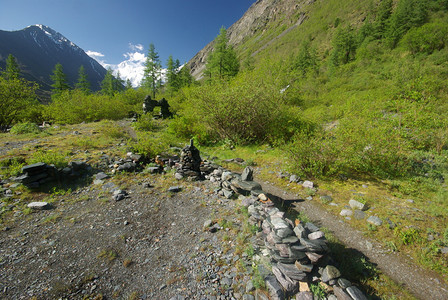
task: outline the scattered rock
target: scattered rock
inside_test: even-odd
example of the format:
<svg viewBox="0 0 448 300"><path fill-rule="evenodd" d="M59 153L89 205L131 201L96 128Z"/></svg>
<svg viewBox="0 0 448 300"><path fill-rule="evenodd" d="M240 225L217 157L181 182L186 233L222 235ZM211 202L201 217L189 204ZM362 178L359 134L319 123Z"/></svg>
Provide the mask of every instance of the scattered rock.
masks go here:
<svg viewBox="0 0 448 300"><path fill-rule="evenodd" d="M349 209L344 209L342 210L341 210L340 214L341 216L345 216L345 217L353 215L353 211Z"/></svg>
<svg viewBox="0 0 448 300"><path fill-rule="evenodd" d="M367 220L367 222L376 226L381 226L383 222L382 221L379 217L375 216L370 216Z"/></svg>
<svg viewBox="0 0 448 300"><path fill-rule="evenodd" d="M27 207L28 207L35 210L43 210L48 209L50 208L50 204L46 202L32 202L27 205Z"/></svg>
<svg viewBox="0 0 448 300"><path fill-rule="evenodd" d="M365 204L362 203L356 200L352 199L350 201L349 199L349 204L352 209L365 210Z"/></svg>
<svg viewBox="0 0 448 300"><path fill-rule="evenodd" d="M253 181L253 172L254 172L253 168L249 166L244 169L242 174L241 176L241 180L244 181Z"/></svg>
<svg viewBox="0 0 448 300"><path fill-rule="evenodd" d="M304 188L308 188L312 189L314 187L314 183L310 181L307 180L303 182L302 185Z"/></svg>
<svg viewBox="0 0 448 300"><path fill-rule="evenodd" d="M335 267L331 265L327 265L323 271L322 276L322 278L321 278L323 282L327 282L333 279L336 279L340 277L341 275L340 271Z"/></svg>
<svg viewBox="0 0 448 300"><path fill-rule="evenodd" d="M354 218L358 220L362 220L366 218L366 213L363 211L358 209L354 211Z"/></svg>
<svg viewBox="0 0 448 300"><path fill-rule="evenodd" d="M182 188L179 186L173 186L168 188L168 192L175 193L176 193L180 192Z"/></svg>
<svg viewBox="0 0 448 300"><path fill-rule="evenodd" d="M356 287L355 286L351 286L347 288L346 291L352 298L352 299L357 300L367 300L367 299L363 293Z"/></svg>

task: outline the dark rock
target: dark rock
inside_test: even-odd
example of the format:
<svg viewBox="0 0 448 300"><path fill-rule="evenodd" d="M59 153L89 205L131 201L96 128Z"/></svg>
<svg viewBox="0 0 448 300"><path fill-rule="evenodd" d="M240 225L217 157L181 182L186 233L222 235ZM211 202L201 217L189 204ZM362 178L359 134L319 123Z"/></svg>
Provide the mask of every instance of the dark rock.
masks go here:
<svg viewBox="0 0 448 300"><path fill-rule="evenodd" d="M268 290L269 294L271 300L281 300L285 299L285 295L283 290L280 284L277 280L275 276L271 275L265 278L265 282L267 290Z"/></svg>
<svg viewBox="0 0 448 300"><path fill-rule="evenodd" d="M295 263L295 267L299 270L297 271L309 273L312 272L314 266L311 264L303 264L299 261L296 261Z"/></svg>
<svg viewBox="0 0 448 300"><path fill-rule="evenodd" d="M289 278L282 273L278 267L274 266L273 265L272 270L272 271L275 276L277 280L286 292L288 294L294 294L298 292L298 282Z"/></svg>
<svg viewBox="0 0 448 300"><path fill-rule="evenodd" d="M258 183L254 181L243 181L237 178L235 178L231 180L231 188L237 193L247 196L251 195L251 191L256 190L262 190L261 185Z"/></svg>
<svg viewBox="0 0 448 300"><path fill-rule="evenodd" d="M101 173L97 173L95 176L95 179L98 180L103 180L109 178L109 175L105 174L104 172L99 172Z"/></svg>
<svg viewBox="0 0 448 300"><path fill-rule="evenodd" d="M290 176L289 181L291 183L298 183L300 181L300 177L297 177L299 176L293 174L293 175Z"/></svg>
<svg viewBox="0 0 448 300"><path fill-rule="evenodd" d="M332 202L333 200L331 196L327 195L322 195L324 196L320 196L320 198L322 201L322 202L326 204Z"/></svg>
<svg viewBox="0 0 448 300"><path fill-rule="evenodd" d="M312 223L311 222L308 222L305 224L305 228L309 230L311 232L315 232L320 230L319 227L318 227Z"/></svg>
<svg viewBox="0 0 448 300"><path fill-rule="evenodd" d="M181 191L182 188L179 186L171 186L173 187L169 187L168 192L176 193Z"/></svg>
<svg viewBox="0 0 448 300"><path fill-rule="evenodd" d="M293 280L299 281L303 281L306 277L306 276L305 272L300 270L293 264L289 264L277 263L276 267L287 277Z"/></svg>
<svg viewBox="0 0 448 300"><path fill-rule="evenodd" d="M22 173L27 173L27 174L31 175L45 171L46 169L47 164L40 162L38 163L37 163L25 166L21 168Z"/></svg>
<svg viewBox="0 0 448 300"><path fill-rule="evenodd" d="M346 288L352 285L350 281L346 279L342 278L339 278L337 282L340 287L345 289Z"/></svg>
<svg viewBox="0 0 448 300"><path fill-rule="evenodd" d="M365 219L366 215L366 213L364 211L357 209L354 212L354 218L358 220L362 220Z"/></svg>
<svg viewBox="0 0 448 300"><path fill-rule="evenodd" d="M149 173L151 174L155 174L160 173L160 166L156 166L158 167L150 167L146 168Z"/></svg>
<svg viewBox="0 0 448 300"><path fill-rule="evenodd" d="M339 287L335 286L333 288L334 293L338 300L352 300L352 299L343 289Z"/></svg>

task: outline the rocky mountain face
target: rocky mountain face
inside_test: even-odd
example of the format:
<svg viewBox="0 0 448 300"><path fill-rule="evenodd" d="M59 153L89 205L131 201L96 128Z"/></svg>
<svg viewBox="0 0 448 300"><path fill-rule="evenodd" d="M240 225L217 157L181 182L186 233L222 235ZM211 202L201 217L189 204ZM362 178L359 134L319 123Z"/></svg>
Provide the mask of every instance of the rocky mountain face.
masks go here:
<svg viewBox="0 0 448 300"><path fill-rule="evenodd" d="M306 19L306 7L314 3L316 0L257 0L237 22L227 29L229 43L236 48L244 43L248 39L257 35L257 39L265 39L264 48L280 36L269 36L264 34L270 26L284 26L285 30L281 33L287 32L299 25ZM200 79L205 68L206 60L208 55L213 49L213 40L194 56L188 63L191 69L191 73L196 79ZM254 57L263 47L250 54Z"/></svg>
<svg viewBox="0 0 448 300"><path fill-rule="evenodd" d="M100 89L100 84L106 74L106 70L95 60L90 57L79 47L59 33L49 27L42 25L34 25L18 31L0 31L0 68L4 70L6 63L6 59L10 53L15 57L22 71L22 75L28 80L37 82L42 90L49 91L51 88L52 81L50 77L56 64L61 62L65 74L70 85L74 86L78 79L78 72L81 65L85 66L84 67L91 85L91 89L95 91Z"/></svg>

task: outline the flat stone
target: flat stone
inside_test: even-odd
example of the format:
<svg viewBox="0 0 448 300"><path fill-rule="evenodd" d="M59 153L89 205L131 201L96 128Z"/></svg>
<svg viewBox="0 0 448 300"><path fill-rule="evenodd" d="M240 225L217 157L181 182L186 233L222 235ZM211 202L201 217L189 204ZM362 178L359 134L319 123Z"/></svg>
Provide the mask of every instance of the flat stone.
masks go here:
<svg viewBox="0 0 448 300"><path fill-rule="evenodd" d="M344 290L344 289L337 286L333 286L333 289L334 293L338 300L352 300L352 299Z"/></svg>
<svg viewBox="0 0 448 300"><path fill-rule="evenodd" d="M290 176L289 181L291 183L296 183L300 181L300 177L294 174Z"/></svg>
<svg viewBox="0 0 448 300"><path fill-rule="evenodd" d="M254 296L249 294L244 294L246 295L243 295L242 299L245 300L255 300L255 297Z"/></svg>
<svg viewBox="0 0 448 300"><path fill-rule="evenodd" d="M306 237L306 229L300 224L298 224L298 225L294 227L294 232L298 238L302 238Z"/></svg>
<svg viewBox="0 0 448 300"><path fill-rule="evenodd" d="M146 170L151 174L155 174L160 173L160 167L147 167Z"/></svg>
<svg viewBox="0 0 448 300"><path fill-rule="evenodd" d="M298 237L294 236L289 236L287 237L282 239L282 243L289 244L293 244L299 241Z"/></svg>
<svg viewBox="0 0 448 300"><path fill-rule="evenodd" d="M367 222L376 226L381 226L383 222L382 221L379 217L375 216L370 216L367 220Z"/></svg>
<svg viewBox="0 0 448 300"><path fill-rule="evenodd" d="M299 271L308 273L312 272L314 266L311 264L303 264L299 261L296 261L295 264L295 266Z"/></svg>
<svg viewBox="0 0 448 300"><path fill-rule="evenodd" d="M267 288L271 300L283 300L285 299L285 295L283 290L280 284L277 280L275 276L270 275L265 278L266 289Z"/></svg>
<svg viewBox="0 0 448 300"><path fill-rule="evenodd" d="M322 202L326 204L327 203L329 203L333 201L332 197L328 195L322 195L324 196L320 196L320 198L322 201Z"/></svg>
<svg viewBox="0 0 448 300"><path fill-rule="evenodd" d="M280 228L282 229L275 230L276 234L281 238L286 238L290 236L294 236L294 231L293 233L292 229L288 228Z"/></svg>
<svg viewBox="0 0 448 300"><path fill-rule="evenodd" d="M273 226L273 229L277 229L288 228L291 226L282 218L276 217L272 217L270 218L270 222Z"/></svg>
<svg viewBox="0 0 448 300"><path fill-rule="evenodd" d="M310 292L310 290L309 286L307 282L302 281L300 282L299 283L299 291L304 292Z"/></svg>
<svg viewBox="0 0 448 300"><path fill-rule="evenodd" d="M230 199L233 197L234 193L233 191L225 189L223 189L223 193L225 198Z"/></svg>
<svg viewBox="0 0 448 300"><path fill-rule="evenodd" d="M367 297L355 286L351 286L347 288L346 291L352 298L354 300L367 300Z"/></svg>
<svg viewBox="0 0 448 300"><path fill-rule="evenodd" d="M205 221L203 225L204 228L208 228L208 227L212 226L213 222L211 219L209 219Z"/></svg>
<svg viewBox="0 0 448 300"><path fill-rule="evenodd" d="M50 208L50 207L49 203L45 202L32 202L27 205L27 207L28 207L35 210L44 210Z"/></svg>
<svg viewBox="0 0 448 300"><path fill-rule="evenodd" d="M232 179L233 177L233 173L228 171L224 171L226 172L222 172L221 179L223 181L228 181Z"/></svg>
<svg viewBox="0 0 448 300"><path fill-rule="evenodd" d="M323 282L327 282L333 279L335 279L341 276L341 274L339 270L335 267L331 265L327 265L323 271L321 279Z"/></svg>
<svg viewBox="0 0 448 300"><path fill-rule="evenodd" d="M305 272L298 269L295 264L289 264L277 263L276 267L287 277L293 280L297 281L301 281L306 278L306 276Z"/></svg>
<svg viewBox="0 0 448 300"><path fill-rule="evenodd" d="M245 286L246 293L249 293L255 290L254 284L253 284L252 280L248 280L247 284L246 282L246 288Z"/></svg>
<svg viewBox="0 0 448 300"><path fill-rule="evenodd" d="M104 172L99 172L101 173L97 173L95 176L95 179L98 180L103 180L109 178L109 175L105 174Z"/></svg>
<svg viewBox="0 0 448 300"><path fill-rule="evenodd" d="M349 204L352 209L366 210L365 209L365 204L362 203L356 200L352 199L350 201L349 199Z"/></svg>
<svg viewBox="0 0 448 300"><path fill-rule="evenodd" d="M353 215L353 211L349 209L342 209L340 213L341 216L345 216L345 217Z"/></svg>
<svg viewBox="0 0 448 300"><path fill-rule="evenodd" d="M179 180L183 179L184 176L180 173L176 172L174 175L175 179Z"/></svg>
<svg viewBox="0 0 448 300"><path fill-rule="evenodd" d="M37 163L29 165L22 167L21 172L24 173L33 174L37 172L38 173L44 171L46 168L47 164L42 162L38 162L40 163Z"/></svg>
<svg viewBox="0 0 448 300"><path fill-rule="evenodd" d="M309 240L304 238L300 238L300 243L306 247L309 252L325 253L329 250L328 247L326 240Z"/></svg>
<svg viewBox="0 0 448 300"><path fill-rule="evenodd" d="M254 190L261 190L262 188L260 184L254 181L243 181L237 178L233 178L231 182L231 186L234 191L240 194L248 196L251 195L251 191Z"/></svg>
<svg viewBox="0 0 448 300"><path fill-rule="evenodd" d="M310 261L314 264L318 263L319 261L323 256L323 255L312 252L305 252L306 256L310 259Z"/></svg>

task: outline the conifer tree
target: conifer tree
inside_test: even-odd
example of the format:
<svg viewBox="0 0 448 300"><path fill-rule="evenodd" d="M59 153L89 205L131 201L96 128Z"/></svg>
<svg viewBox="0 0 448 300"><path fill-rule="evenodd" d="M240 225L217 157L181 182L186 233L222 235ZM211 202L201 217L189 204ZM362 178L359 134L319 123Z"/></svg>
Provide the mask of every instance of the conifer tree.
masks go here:
<svg viewBox="0 0 448 300"><path fill-rule="evenodd" d="M83 65L81 65L78 72L79 75L78 80L75 87L80 90L85 94L90 94L91 91L90 86L90 82L89 82L87 74Z"/></svg>
<svg viewBox="0 0 448 300"><path fill-rule="evenodd" d="M20 70L19 66L15 58L12 54L9 54L6 61L6 68L2 75L3 75L4 78L8 80L15 79L19 78Z"/></svg>
<svg viewBox="0 0 448 300"><path fill-rule="evenodd" d="M115 92L115 79L112 73L113 72L111 68L109 67L103 80L101 83L101 93L106 95L113 96Z"/></svg>
<svg viewBox="0 0 448 300"><path fill-rule="evenodd" d="M167 62L167 71L166 75L167 79L166 85L167 89L171 94L174 92L178 91L180 87L179 76L179 70L180 64L179 60L174 60L172 56L173 55L170 55Z"/></svg>
<svg viewBox="0 0 448 300"><path fill-rule="evenodd" d="M131 89L133 88L132 83L129 78L128 80L127 78L125 88L126 90Z"/></svg>
<svg viewBox="0 0 448 300"><path fill-rule="evenodd" d="M218 36L214 41L214 49L210 54L207 60L206 69L205 74L211 78L216 77L220 78L233 77L238 73L240 65L236 55L236 53L231 45L228 45L227 30L223 27L222 27Z"/></svg>
<svg viewBox="0 0 448 300"><path fill-rule="evenodd" d="M118 70L116 77L114 81L114 91L120 92L124 90L124 81L121 77L120 73Z"/></svg>
<svg viewBox="0 0 448 300"><path fill-rule="evenodd" d="M161 75L161 64L159 56L155 49L154 45L151 43L149 46L148 55L146 59L143 79L142 82L142 86L150 90L152 93L153 100L156 96L156 93L161 85L160 77Z"/></svg>
<svg viewBox="0 0 448 300"><path fill-rule="evenodd" d="M53 74L51 75L50 76L53 82L52 87L53 87L52 92L52 96L57 96L61 95L62 92L70 89L70 87L67 80L66 75L63 71L63 68L61 64L57 63L53 71Z"/></svg>

